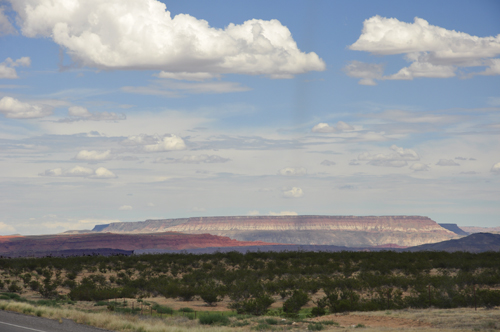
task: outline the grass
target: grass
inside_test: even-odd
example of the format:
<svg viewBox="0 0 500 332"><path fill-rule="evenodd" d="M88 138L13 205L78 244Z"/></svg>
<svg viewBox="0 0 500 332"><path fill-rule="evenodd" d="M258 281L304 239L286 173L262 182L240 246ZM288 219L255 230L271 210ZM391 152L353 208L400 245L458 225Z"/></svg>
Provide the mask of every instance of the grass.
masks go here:
<svg viewBox="0 0 500 332"><path fill-rule="evenodd" d="M39 301L19 302L15 296L8 300L0 300L0 309L57 320L70 319L76 322L114 331L125 332L137 331L148 332L174 332L187 331L191 332L240 331L306 331L325 331L337 330L340 326L335 320L342 321L340 317L350 317L355 321L348 325L341 323L348 328L359 328L363 331L369 332L396 331L427 331L442 332L462 330L473 331L492 331L500 329L500 312L499 308L489 310L483 308L475 312L473 308L451 309L419 309L393 310L388 318L387 311L369 312L352 312L348 315L325 317L318 321L309 319L299 320L293 320L267 316L259 317L244 315L234 315L234 313L198 312L198 319L193 319L194 312L175 311L173 315L158 315L148 316L134 315L117 311L111 312L102 307L99 312L78 310L72 305L66 305L54 306L52 301ZM428 327L411 327L391 326L372 327L370 322L379 319L388 321L397 320L418 321L426 323ZM355 319L361 316L366 318L360 321ZM121 310L131 309L122 307Z"/></svg>

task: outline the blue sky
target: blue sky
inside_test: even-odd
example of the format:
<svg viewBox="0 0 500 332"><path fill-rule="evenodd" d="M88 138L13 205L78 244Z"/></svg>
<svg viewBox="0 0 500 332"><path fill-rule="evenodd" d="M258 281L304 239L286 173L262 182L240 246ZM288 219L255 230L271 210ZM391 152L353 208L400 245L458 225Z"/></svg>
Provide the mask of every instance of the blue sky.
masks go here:
<svg viewBox="0 0 500 332"><path fill-rule="evenodd" d="M198 216L306 214L347 215L425 215L441 223L456 223L463 226L499 226L500 207L500 4L496 1L341 1L216 1L162 2L155 0L9 0L0 2L0 117L0 234L41 234L88 228L107 222Z"/></svg>

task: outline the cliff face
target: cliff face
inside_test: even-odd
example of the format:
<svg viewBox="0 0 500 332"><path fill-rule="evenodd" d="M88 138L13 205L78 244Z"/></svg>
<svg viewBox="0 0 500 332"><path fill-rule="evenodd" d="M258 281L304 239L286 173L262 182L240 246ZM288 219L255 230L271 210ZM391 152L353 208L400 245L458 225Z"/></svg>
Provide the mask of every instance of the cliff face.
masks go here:
<svg viewBox="0 0 500 332"><path fill-rule="evenodd" d="M171 232L165 233L143 234L127 234L95 233L68 235L29 236L23 237L0 237L0 254L20 252L28 253L31 252L45 252L66 250L89 249L107 248L112 249L131 250L140 249L174 249L178 250L196 248L245 246L270 245L275 243L257 242L244 242L231 239L227 237L223 237L206 234L182 234Z"/></svg>
<svg viewBox="0 0 500 332"><path fill-rule="evenodd" d="M179 219L149 220L142 222L115 223L107 225L98 225L94 231L121 233L149 233L171 231L194 234L206 233L221 236L225 236L242 241L259 241L311 245L333 245L354 247L363 246L374 246L392 244L403 246L412 246L443 241L459 237L455 233L445 229L429 218L418 216L368 216L364 217L348 216L246 216L244 217L204 217Z"/></svg>

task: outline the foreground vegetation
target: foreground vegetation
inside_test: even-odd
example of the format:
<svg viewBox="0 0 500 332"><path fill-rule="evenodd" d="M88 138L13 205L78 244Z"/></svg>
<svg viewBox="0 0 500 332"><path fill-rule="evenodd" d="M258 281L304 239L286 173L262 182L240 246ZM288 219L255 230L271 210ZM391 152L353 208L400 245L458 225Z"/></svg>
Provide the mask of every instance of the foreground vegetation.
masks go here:
<svg viewBox="0 0 500 332"><path fill-rule="evenodd" d="M106 301L116 299L139 299L154 297L186 300L202 299L209 308L224 300L228 310L232 310L241 315L264 315L287 318L300 318L302 308L309 307L305 314L310 318L331 313L403 309L479 307L492 308L500 305L500 253L483 253L479 254L435 252L400 253L388 251L384 252L351 252L329 253L298 252L266 253L221 253L201 255L176 254L102 257L98 256L60 258L34 258L0 259L0 288L19 294L34 292L43 298L70 301ZM115 304L105 305L108 311L118 310L131 313L139 308L121 307ZM173 309L151 305L147 307L151 313L168 314ZM278 301L283 303L278 307L270 307Z"/></svg>

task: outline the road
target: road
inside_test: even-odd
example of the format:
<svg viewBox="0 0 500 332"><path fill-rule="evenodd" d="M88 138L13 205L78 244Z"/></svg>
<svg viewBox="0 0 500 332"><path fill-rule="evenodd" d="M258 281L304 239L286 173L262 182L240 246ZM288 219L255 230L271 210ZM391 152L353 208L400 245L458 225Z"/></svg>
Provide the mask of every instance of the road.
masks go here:
<svg viewBox="0 0 500 332"><path fill-rule="evenodd" d="M3 332L97 332L110 331L79 324L77 324L70 320L65 319L64 318L62 324L55 320L33 316L29 316L17 313L5 311L0 311L0 331Z"/></svg>

